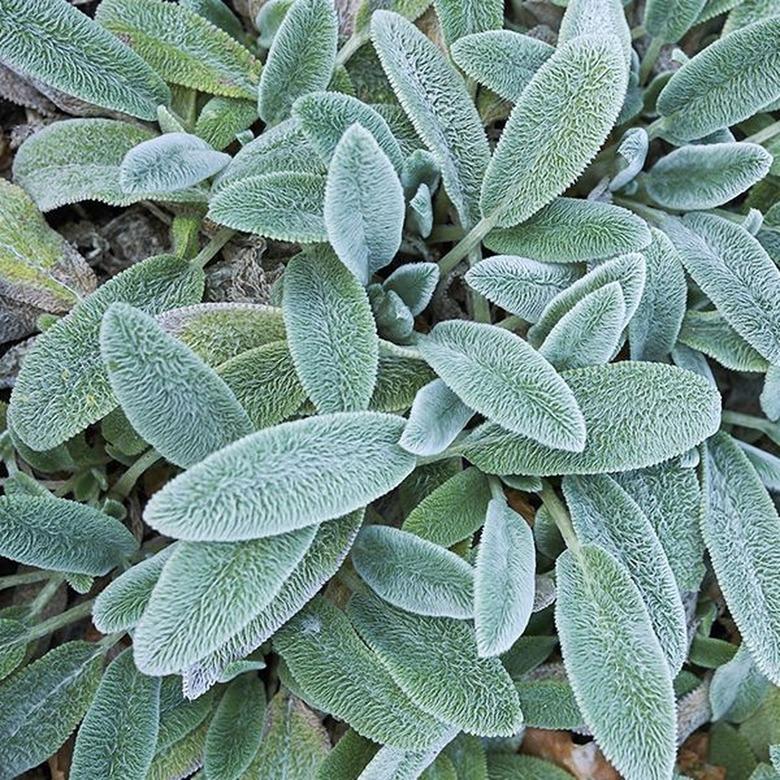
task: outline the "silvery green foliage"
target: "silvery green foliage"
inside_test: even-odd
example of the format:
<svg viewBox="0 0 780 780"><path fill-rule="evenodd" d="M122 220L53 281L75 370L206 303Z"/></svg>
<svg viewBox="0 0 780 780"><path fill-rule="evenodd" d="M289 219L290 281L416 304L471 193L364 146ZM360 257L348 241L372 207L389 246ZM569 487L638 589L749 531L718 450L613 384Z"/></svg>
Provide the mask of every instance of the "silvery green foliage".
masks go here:
<svg viewBox="0 0 780 780"><path fill-rule="evenodd" d="M680 40L683 36L696 22L705 5L705 0L649 0L645 7L644 16L644 26L650 35L666 43L671 43Z"/></svg>
<svg viewBox="0 0 780 780"><path fill-rule="evenodd" d="M624 303L624 316L622 325L626 325L633 316L642 297L646 278L645 261L643 255L636 253L617 257L597 265L587 274L557 294L545 307L534 326L529 330L528 337L530 342L538 347L543 343L563 317L573 310L586 296L614 282L618 282Z"/></svg>
<svg viewBox="0 0 780 780"><path fill-rule="evenodd" d="M80 640L60 645L0 684L0 779L11 780L43 762L66 741L86 713L100 681L102 666L102 652L92 644Z"/></svg>
<svg viewBox="0 0 780 780"><path fill-rule="evenodd" d="M773 492L780 490L780 458L765 451L741 441L737 441L745 453L758 474L760 479L767 489Z"/></svg>
<svg viewBox="0 0 780 780"><path fill-rule="evenodd" d="M609 184L610 191L617 191L633 181L644 166L649 146L649 140L647 132L642 128L632 128L624 134L616 151L621 160L617 163L618 171L613 177Z"/></svg>
<svg viewBox="0 0 780 780"><path fill-rule="evenodd" d="M409 263L402 265L390 274L382 284L383 290L395 292L407 307L413 316L421 314L427 307L434 293L440 278L439 267L433 263L422 262L420 263Z"/></svg>
<svg viewBox="0 0 780 780"><path fill-rule="evenodd" d="M337 37L337 19L332 0L296 0L290 8L273 40L260 80L259 97L259 114L264 121L272 125L277 124L288 117L293 104L297 98L308 93L324 90L330 81L335 61Z"/></svg>
<svg viewBox="0 0 780 780"><path fill-rule="evenodd" d="M709 686L709 699L713 720L725 719L740 724L756 711L768 693L770 683L757 668L750 653L743 643L732 659L715 670Z"/></svg>
<svg viewBox="0 0 780 780"><path fill-rule="evenodd" d="M253 431L250 420L233 393L220 377L187 347L165 332L148 314L122 303L112 303L103 317L100 335L100 348L112 389L133 429L169 461L185 468L200 461L212 452Z"/></svg>
<svg viewBox="0 0 780 780"><path fill-rule="evenodd" d="M127 649L111 662L104 674L78 733L69 775L75 780L129 780L145 778L154 756L159 724L160 680L140 673L135 667L131 649Z"/></svg>
<svg viewBox="0 0 780 780"><path fill-rule="evenodd" d="M181 5L198 14L226 32L240 42L245 36L241 23L231 11L229 7L219 0L181 0Z"/></svg>
<svg viewBox="0 0 780 780"><path fill-rule="evenodd" d="M409 309L398 294L391 290L386 290L378 284L371 284L367 291L373 314L378 332L386 339L403 343L409 342L414 329L414 318Z"/></svg>
<svg viewBox="0 0 780 780"><path fill-rule="evenodd" d="M419 348L423 356L450 388L470 407L512 431L530 436L533 440L564 450L581 451L585 442L585 427L581 412L569 388L548 362L526 342L508 331L484 324L460 321L439 323L427 338L420 341Z"/></svg>
<svg viewBox="0 0 780 780"><path fill-rule="evenodd" d="M493 498L489 504L477 554L474 578L474 618L476 639L479 657L500 656L509 649L526 628L533 608L535 564L533 535L525 519L510 508L503 498Z"/></svg>
<svg viewBox="0 0 780 780"><path fill-rule="evenodd" d="M7 495L0 498L0 554L18 562L56 571L97 576L105 574L135 552L138 546L136 539L120 522L87 505L51 496Z"/></svg>
<svg viewBox="0 0 780 780"><path fill-rule="evenodd" d="M129 151L125 156L120 167L119 176L120 186L125 193L132 194L155 191L164 192L184 189L208 179L226 166L231 159L229 155L216 151L205 141L196 136L183 133L167 133L162 136L143 142Z"/></svg>
<svg viewBox="0 0 780 780"><path fill-rule="evenodd" d="M24 188L42 211L49 211L60 206L84 200L96 200L112 205L126 205L151 197L156 197L154 193L125 194L120 185L120 166L127 152L139 144L154 138L154 134L145 128L130 123L104 119L73 119L54 123L37 132L23 143L14 160L13 173L15 182ZM159 196L172 201L197 203L206 201L205 191L195 188Z"/></svg>
<svg viewBox="0 0 780 780"><path fill-rule="evenodd" d="M324 598L318 597L274 636L274 644L288 665L298 685L322 707L326 707L333 716L345 720L361 735L386 745L412 750L424 748L443 734L446 726L425 713L408 699L375 654L363 644L345 614Z"/></svg>
<svg viewBox="0 0 780 780"><path fill-rule="evenodd" d="M557 321L539 348L539 353L559 370L581 367L606 362L618 351L626 317L626 308L621 286L616 280L587 294Z"/></svg>
<svg viewBox="0 0 780 780"><path fill-rule="evenodd" d="M650 522L663 548L681 592L692 592L698 589L705 572L703 560L704 546L699 526L701 498L696 472L693 468L685 468L671 460L642 470L621 472L613 476L620 486L631 496Z"/></svg>
<svg viewBox="0 0 780 780"><path fill-rule="evenodd" d="M523 90L536 72L556 50L542 40L508 30L495 29L482 32L478 32L461 37L451 46L450 53L456 64L473 79L510 102L517 102Z"/></svg>
<svg viewBox="0 0 780 780"><path fill-rule="evenodd" d="M219 189L209 203L209 217L221 224L234 229L249 232L284 241L304 243L327 241L327 232L323 214L325 198L325 177L315 173L302 173L286 171L239 178Z"/></svg>
<svg viewBox="0 0 780 780"><path fill-rule="evenodd" d="M643 179L643 183L654 202L670 209L684 211L709 209L726 203L748 189L767 174L773 158L761 145L747 143L718 143L714 144L697 144L680 147L660 159Z"/></svg>
<svg viewBox="0 0 780 780"><path fill-rule="evenodd" d="M558 594L556 605L556 620L565 667L579 707L601 750L613 766L625 776L642 780L665 780L671 776L675 761L677 728L674 693L668 665L639 592L626 571L608 552L595 545L585 545L577 550L564 552L558 559L556 567Z"/></svg>
<svg viewBox="0 0 780 780"><path fill-rule="evenodd" d="M367 409L376 383L378 361L378 341L376 327L367 295L351 268L344 264L328 249L318 248L298 255L288 264L284 279L283 296L283 311L290 352L299 378L309 397L321 413L358 411Z"/></svg>
<svg viewBox="0 0 780 780"><path fill-rule="evenodd" d="M98 350L101 318L112 303L120 301L134 305L151 315L199 299L203 288L203 271L182 259L169 255L160 255L136 264L107 282L73 308L71 312L38 337L34 347L27 355L16 382L9 409L15 431L29 446L42 450L55 447L110 412L117 404Z"/></svg>
<svg viewBox="0 0 780 780"><path fill-rule="evenodd" d="M460 77L450 66L435 45L410 23L397 14L377 10L372 16L371 27L372 40L387 75L400 102L418 133L440 164L444 186L464 226L469 227L479 220L479 192L490 157L488 145L479 117Z"/></svg>
<svg viewBox="0 0 780 780"><path fill-rule="evenodd" d="M207 777L214 777L223 780L237 780L252 762L261 742L266 712L266 693L261 680L253 674L243 674L230 683L220 701L207 732L204 755L204 771Z"/></svg>
<svg viewBox="0 0 780 780"><path fill-rule="evenodd" d="M557 766L545 760L529 755L521 755L499 752L489 752L487 756L487 780L512 780L517 777L521 777L527 780L568 780L570 774Z"/></svg>
<svg viewBox="0 0 780 780"><path fill-rule="evenodd" d="M383 599L400 608L416 614L466 619L472 617L474 610L474 570L466 561L448 550L407 531L387 526L374 525L364 528L359 534L351 553L353 564L364 581Z"/></svg>
<svg viewBox="0 0 780 780"><path fill-rule="evenodd" d="M702 290L712 301L729 324L770 363L780 361L780 342L777 330L777 313L780 308L780 272L758 241L739 225L709 214L693 213L685 216L682 224L668 217L662 226L678 249L685 268Z"/></svg>
<svg viewBox="0 0 780 780"><path fill-rule="evenodd" d="M482 213L495 225L506 227L522 222L563 192L579 175L604 142L620 110L627 81L627 71L621 43L616 36L586 35L574 38L557 50L537 72L523 92L504 129L485 176L480 202Z"/></svg>
<svg viewBox="0 0 780 780"><path fill-rule="evenodd" d="M774 560L778 546L774 540L780 536L780 520L772 500L746 456L726 433L718 433L707 447L704 462L704 485L705 503L702 519L703 535L722 591L745 643L758 668L776 684L780 676L780 631L774 606L778 597L777 566Z"/></svg>
<svg viewBox="0 0 780 780"><path fill-rule="evenodd" d="M464 456L487 473L521 473L529 475L589 474L625 471L651 466L687 451L713 434L719 426L721 401L718 392L707 380L687 370L661 364L637 362L622 362L567 371L561 375L572 391L584 417L587 435L583 452L567 452L547 447L525 436L507 431L494 422L488 422L473 431L463 447Z"/></svg>
<svg viewBox="0 0 780 780"><path fill-rule="evenodd" d="M189 697L199 696L219 679L231 662L242 658L262 644L311 600L326 581L333 576L349 551L363 519L363 511L357 511L327 523L323 523L318 529L311 544L301 560L274 597L257 616L244 629L233 636L218 650L189 667L184 674L184 689Z"/></svg>
<svg viewBox="0 0 780 780"><path fill-rule="evenodd" d="M92 618L95 625L101 632L108 634L134 627L146 608L153 589L157 582L164 565L175 549L175 545L170 545L153 556L134 565L109 584L98 596L95 601Z"/></svg>
<svg viewBox="0 0 780 780"><path fill-rule="evenodd" d="M556 199L518 226L493 230L485 237L485 246L494 251L507 253L550 263L570 263L599 260L608 257L637 251L650 244L651 238L647 225L643 220L624 208L594 201L561 197Z"/></svg>
<svg viewBox="0 0 780 780"><path fill-rule="evenodd" d="M413 469L416 459L397 445L405 422L399 416L370 412L355 412L324 415L282 424L250 435L218 451L167 484L147 505L145 519L151 526L168 535L195 541L235 541L274 535L330 520L364 506L399 484Z"/></svg>
<svg viewBox="0 0 780 780"><path fill-rule="evenodd" d="M413 615L383 602L376 596L355 594L350 601L348 613L362 638L375 653L396 683L415 704L434 717L457 726L468 733L484 736L512 736L522 724L522 714L517 696L508 674L497 658L479 658L474 632L468 623L450 618Z"/></svg>
<svg viewBox="0 0 780 780"><path fill-rule="evenodd" d="M374 108L352 96L335 92L313 92L299 98L293 105L292 113L306 139L318 152L324 163L329 164L339 142L346 131L356 123L371 133L382 150L392 163L395 170L400 170L403 163L401 150L386 121Z"/></svg>
<svg viewBox="0 0 780 780"><path fill-rule="evenodd" d="M409 531L444 547L450 547L468 537L483 525L488 504L491 499L491 494L487 478L477 468L468 468L452 476L427 495L409 514L403 524L403 530Z"/></svg>
<svg viewBox="0 0 780 780"><path fill-rule="evenodd" d="M258 119L256 102L240 98L235 98L220 96L215 96L208 101L199 114L194 130L195 134L217 150L222 150L233 142L238 134L248 129ZM228 163L234 158L228 158Z"/></svg>
<svg viewBox="0 0 780 780"><path fill-rule="evenodd" d="M446 44L451 46L459 39L468 35L501 28L503 24L503 2L499 0L434 0L435 9L440 22Z"/></svg>
<svg viewBox="0 0 780 780"><path fill-rule="evenodd" d="M685 310L687 295L687 287L680 257L670 239L657 228L650 228L652 241L643 251L645 262L645 284L639 304L628 326L631 360L659 361L669 355L677 340Z"/></svg>
<svg viewBox="0 0 780 780"><path fill-rule="evenodd" d="M780 420L780 369L776 366L769 366L766 372L762 391L760 397L760 402L761 408L767 418L773 421Z"/></svg>
<svg viewBox="0 0 780 780"><path fill-rule="evenodd" d="M358 734L355 730L350 729L341 737L328 754L319 768L316 780L341 780L345 778L358 777L363 770L377 752L378 746Z"/></svg>
<svg viewBox="0 0 780 780"><path fill-rule="evenodd" d="M422 749L416 750L403 750L390 746L384 746L373 757L360 774L358 780L416 780L421 777L425 777L425 772L439 757L444 746L451 742L459 730L455 727L449 727L441 737Z"/></svg>
<svg viewBox="0 0 780 780"><path fill-rule="evenodd" d="M560 25L558 43L559 47L571 40L581 36L597 35L604 36L615 36L620 42L626 58L626 65L629 66L631 51L631 35L622 4L619 0L573 0L567 6Z"/></svg>
<svg viewBox="0 0 780 780"><path fill-rule="evenodd" d="M158 74L119 40L64 0L41 0L32 6L24 0L8 0L0 10L0 58L6 66L40 80L45 85L92 104L147 120L156 120L158 105L170 102L170 91Z"/></svg>
<svg viewBox="0 0 780 780"><path fill-rule="evenodd" d="M102 0L96 13L96 21L122 40L168 82L211 94L255 99L261 65L248 50L228 34L182 4L167 3L162 0Z"/></svg>
<svg viewBox="0 0 780 780"><path fill-rule="evenodd" d="M334 150L329 166L325 195L324 216L329 240L339 258L363 285L367 284L371 276L392 261L401 243L405 206L402 187L391 161L383 151L370 132L358 124L353 124L344 134Z"/></svg>
<svg viewBox="0 0 780 780"><path fill-rule="evenodd" d="M663 549L648 519L630 496L616 482L606 475L564 476L563 488L577 537L583 544L597 545L608 553L625 568L637 588L646 607L649 618L672 673L676 674L681 668L686 656L688 645L686 618L676 581Z"/></svg>
<svg viewBox="0 0 780 780"><path fill-rule="evenodd" d="M134 634L134 653L137 666L147 674L160 675L173 673L192 664L215 650L249 623L277 593L309 547L317 530L315 525L285 534L239 542L201 544L182 541L165 564Z"/></svg>
<svg viewBox="0 0 780 780"><path fill-rule="evenodd" d="M465 405L447 386L442 380L436 379L419 390L414 399L404 431L399 442L402 447L413 454L421 456L438 454L446 449L455 439L474 415L474 411Z"/></svg>
<svg viewBox="0 0 780 780"><path fill-rule="evenodd" d="M585 728L583 717L577 705L572 688L567 679L565 671L561 664L548 664L538 668L515 683L522 705L527 725L536 728L559 730L580 730Z"/></svg>
<svg viewBox="0 0 780 780"><path fill-rule="evenodd" d="M780 19L772 17L734 31L704 49L674 73L658 97L657 107L663 119L663 128L677 137L686 140L697 139L747 118L780 96Z"/></svg>

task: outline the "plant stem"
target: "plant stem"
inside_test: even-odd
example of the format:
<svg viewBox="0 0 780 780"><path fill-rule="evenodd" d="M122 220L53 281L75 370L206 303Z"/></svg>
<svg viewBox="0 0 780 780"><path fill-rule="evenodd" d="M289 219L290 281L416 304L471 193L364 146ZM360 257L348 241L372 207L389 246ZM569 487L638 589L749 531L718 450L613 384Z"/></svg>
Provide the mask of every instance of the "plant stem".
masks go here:
<svg viewBox="0 0 780 780"><path fill-rule="evenodd" d="M508 330L513 330L525 325L526 321L515 315L510 315L496 323L496 326Z"/></svg>
<svg viewBox="0 0 780 780"><path fill-rule="evenodd" d="M492 318L489 303L485 297L475 290L469 290L469 295L471 304L472 314L475 321L488 324L492 322ZM469 266L473 267L481 261L482 255L479 245L469 255Z"/></svg>
<svg viewBox="0 0 780 780"><path fill-rule="evenodd" d="M557 495L554 489L547 480L542 480L542 489L540 496L544 505L550 513L564 540L568 548L575 551L579 549L579 542L574 531L568 511Z"/></svg>
<svg viewBox="0 0 780 780"><path fill-rule="evenodd" d="M30 616L34 617L40 614L55 594L65 579L64 575L58 573L53 576L40 591L30 605L29 612Z"/></svg>
<svg viewBox="0 0 780 780"><path fill-rule="evenodd" d="M213 257L217 255L222 248L237 232L230 228L224 227L219 229L206 245L195 257L191 262L194 265L203 268Z"/></svg>
<svg viewBox="0 0 780 780"><path fill-rule="evenodd" d="M439 243L460 241L465 236L463 229L456 225L440 225L433 228L427 240L430 243Z"/></svg>
<svg viewBox="0 0 780 780"><path fill-rule="evenodd" d="M493 214L482 219L460 240L458 244L446 254L439 261L438 265L442 276L444 276L454 269L462 259L466 257L474 251L479 245L487 233L494 227L499 215Z"/></svg>
<svg viewBox="0 0 780 780"><path fill-rule="evenodd" d="M642 60L639 73L639 82L641 86L646 83L657 61L659 55L664 44L660 38L653 38Z"/></svg>
<svg viewBox="0 0 780 780"><path fill-rule="evenodd" d="M491 475L487 477L492 498L496 499L505 500L505 496L502 483L498 477Z"/></svg>
<svg viewBox="0 0 780 780"><path fill-rule="evenodd" d="M40 623L32 627L29 632L25 634L23 641L26 643L47 635L65 626L91 615L92 607L94 603L94 598L83 602L62 613Z"/></svg>
<svg viewBox="0 0 780 780"><path fill-rule="evenodd" d="M670 216L665 212L651 207L628 198L618 197L613 198L614 203L629 209L653 224L658 225L662 224L664 218Z"/></svg>
<svg viewBox="0 0 780 780"><path fill-rule="evenodd" d="M630 30L632 40L636 40L642 37L647 33L643 25L638 26Z"/></svg>
<svg viewBox="0 0 780 780"><path fill-rule="evenodd" d="M47 571L34 571L20 574L17 574L0 577L0 590L2 590L23 585L32 584L50 579L59 575L55 573Z"/></svg>
<svg viewBox="0 0 780 780"><path fill-rule="evenodd" d="M347 40L337 54L335 61L335 67L344 66L359 49L370 40L370 35L367 28L358 33L353 33L351 37Z"/></svg>
<svg viewBox="0 0 780 780"><path fill-rule="evenodd" d="M664 117L660 117L653 122L645 129L648 135L648 139L652 140L657 137L660 133L664 126L665 119Z"/></svg>
<svg viewBox="0 0 780 780"><path fill-rule="evenodd" d="M763 129L745 138L744 142L756 143L759 144L769 140L780 133L780 120L777 120Z"/></svg>
<svg viewBox="0 0 780 780"><path fill-rule="evenodd" d="M116 483L110 492L111 497L120 501L126 498L129 494L142 474L162 457L155 449L151 448L145 452L133 463Z"/></svg>

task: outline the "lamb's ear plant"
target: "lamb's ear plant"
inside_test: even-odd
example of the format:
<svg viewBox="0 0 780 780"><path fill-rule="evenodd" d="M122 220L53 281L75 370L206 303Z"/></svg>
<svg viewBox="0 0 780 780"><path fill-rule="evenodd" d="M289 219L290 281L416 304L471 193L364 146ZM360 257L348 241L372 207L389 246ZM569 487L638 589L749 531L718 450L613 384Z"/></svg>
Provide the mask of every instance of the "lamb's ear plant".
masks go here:
<svg viewBox="0 0 780 780"><path fill-rule="evenodd" d="M780 20L776 3L747 0L569 0L568 4L457 0L100 0L0 0L0 167L0 461L0 780L50 771L79 780L557 780L620 776L630 780L676 780L708 763L717 776L762 780L780 777L780 518L780 167Z"/></svg>

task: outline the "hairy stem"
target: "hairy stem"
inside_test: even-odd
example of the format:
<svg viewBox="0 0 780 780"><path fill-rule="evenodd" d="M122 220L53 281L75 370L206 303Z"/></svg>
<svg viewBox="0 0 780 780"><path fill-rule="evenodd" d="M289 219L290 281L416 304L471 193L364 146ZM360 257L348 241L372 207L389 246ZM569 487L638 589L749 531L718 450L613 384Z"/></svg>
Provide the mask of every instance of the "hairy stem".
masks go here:
<svg viewBox="0 0 780 780"><path fill-rule="evenodd" d="M34 571L20 574L17 574L0 577L0 590L11 588L23 585L32 584L50 579L59 576L57 573L48 571Z"/></svg>
<svg viewBox="0 0 780 780"><path fill-rule="evenodd" d="M645 84L648 80L657 61L664 43L660 38L653 38L641 62L639 74L639 81L640 85Z"/></svg>
<svg viewBox="0 0 780 780"><path fill-rule="evenodd" d="M192 261L192 264L201 268L205 267L210 260L217 255L222 248L237 232L230 228L223 227L213 236L207 244L195 257Z"/></svg>
<svg viewBox="0 0 780 780"><path fill-rule="evenodd" d="M442 276L444 276L454 269L462 259L471 254L474 250L478 248L482 240L495 225L499 215L496 213L482 219L460 240L458 244L446 254L439 261L438 265Z"/></svg>
<svg viewBox="0 0 780 780"><path fill-rule="evenodd" d="M558 496L554 489L547 480L542 480L542 490L540 494L543 503L549 512L560 532L568 548L574 551L578 550L580 545L571 522L569 514L565 506Z"/></svg>
<svg viewBox="0 0 780 780"><path fill-rule="evenodd" d="M65 579L64 575L58 573L53 576L40 591L30 605L30 616L34 617L41 613L54 596Z"/></svg>
<svg viewBox="0 0 780 780"><path fill-rule="evenodd" d="M743 142L747 142L759 144L769 140L780 133L780 120L777 120L763 129L745 138Z"/></svg>
<svg viewBox="0 0 780 780"><path fill-rule="evenodd" d="M110 496L120 501L126 498L132 490L138 480L144 472L158 461L162 457L155 449L151 448L145 452L133 463L116 483L110 492Z"/></svg>

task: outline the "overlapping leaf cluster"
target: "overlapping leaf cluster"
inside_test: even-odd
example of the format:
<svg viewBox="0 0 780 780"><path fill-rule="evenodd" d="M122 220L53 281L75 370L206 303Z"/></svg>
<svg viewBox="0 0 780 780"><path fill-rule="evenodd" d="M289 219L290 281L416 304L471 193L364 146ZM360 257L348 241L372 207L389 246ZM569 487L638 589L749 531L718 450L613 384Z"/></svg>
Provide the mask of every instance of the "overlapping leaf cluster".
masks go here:
<svg viewBox="0 0 780 780"><path fill-rule="evenodd" d="M601 776L606 761L626 780L670 780L692 771L690 753L738 778L780 778L780 520L772 495L780 489L780 119L780 5L746 0L503 4L494 0L241 0L102 0L92 17L65 0L0 0L2 92L51 118L15 151L11 181L0 180L0 323L4 344L32 336L3 414L0 553L10 564L0 603L0 778L13 778L46 761L74 734L70 778L249 780L511 780ZM48 224L48 211L142 205L171 224L171 248L105 280ZM208 263L246 233L285 267L267 295L244 302L210 300ZM600 766L583 767L583 751L565 733L549 748L555 730L594 740Z"/></svg>

